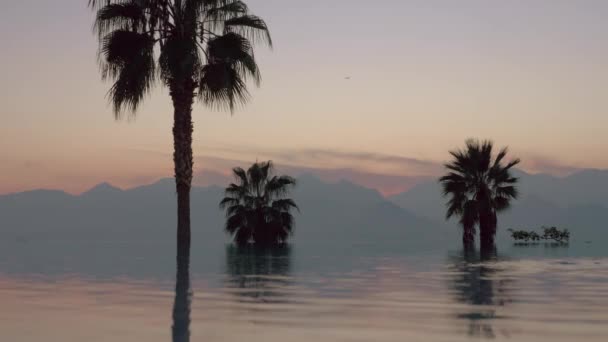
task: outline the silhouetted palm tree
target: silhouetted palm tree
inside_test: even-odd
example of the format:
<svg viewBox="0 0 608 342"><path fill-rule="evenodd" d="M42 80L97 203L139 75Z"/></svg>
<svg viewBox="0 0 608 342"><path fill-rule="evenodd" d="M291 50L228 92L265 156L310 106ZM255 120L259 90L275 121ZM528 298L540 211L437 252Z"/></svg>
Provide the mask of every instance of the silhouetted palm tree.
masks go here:
<svg viewBox="0 0 608 342"><path fill-rule="evenodd" d="M226 231L233 235L236 243L241 246L251 243L264 246L280 244L284 243L292 232L294 224L294 219L290 211L298 208L293 200L285 197L291 188L295 186L296 180L288 176L274 176L273 171L273 163L269 162L255 163L246 171L241 168L234 168L233 172L238 184L230 184L226 191L226 196L220 203L220 208L225 210L227 219L225 227Z"/></svg>
<svg viewBox="0 0 608 342"><path fill-rule="evenodd" d="M271 45L271 38L264 20L250 14L245 3L237 0L89 0L89 6L97 11L95 29L99 36L99 49L102 78L114 81L109 93L117 119L125 110L134 113L144 98L158 82L168 87L174 108L174 124L173 128L175 173L178 202L178 242L190 244L190 193L193 169L192 136L193 128L191 112L195 97L209 107L234 109L236 105L245 103L249 96L246 85L247 79L252 79L259 86L260 73L253 54L253 43L260 41Z"/></svg>
<svg viewBox="0 0 608 342"><path fill-rule="evenodd" d="M493 159L493 143L490 141L466 140L466 149L449 152L453 156L453 160L445 165L448 173L439 179L443 187L444 196L450 196L446 218L458 215L463 228L463 242L465 247L473 245L476 232L475 226L479 224L481 245L483 249L493 248L497 223L497 213L509 208L512 200L517 198L518 192L515 185L519 179L511 175L511 169L519 163L520 159L515 159L505 164L502 163L508 152L504 147Z"/></svg>

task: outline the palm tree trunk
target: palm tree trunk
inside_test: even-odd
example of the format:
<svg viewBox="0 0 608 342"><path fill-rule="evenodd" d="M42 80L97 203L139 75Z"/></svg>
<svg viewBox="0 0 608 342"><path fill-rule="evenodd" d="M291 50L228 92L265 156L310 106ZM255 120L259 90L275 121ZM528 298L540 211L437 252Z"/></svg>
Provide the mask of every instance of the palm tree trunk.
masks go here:
<svg viewBox="0 0 608 342"><path fill-rule="evenodd" d="M469 249L473 248L474 250L475 240L475 228L473 227L463 227L463 246L465 249Z"/></svg>
<svg viewBox="0 0 608 342"><path fill-rule="evenodd" d="M191 235L190 220L190 193L193 174L193 163L192 140L193 127L192 120L192 109L195 85L192 80L188 80L181 82L176 82L170 86L171 95L174 107L174 125L173 129L174 145L174 156L175 174L177 197L177 211L178 223L177 232L178 248L185 246L190 246Z"/></svg>
<svg viewBox="0 0 608 342"><path fill-rule="evenodd" d="M482 214L480 218L480 242L482 250L491 250L495 249L495 239L497 224L497 219L495 211L489 211Z"/></svg>

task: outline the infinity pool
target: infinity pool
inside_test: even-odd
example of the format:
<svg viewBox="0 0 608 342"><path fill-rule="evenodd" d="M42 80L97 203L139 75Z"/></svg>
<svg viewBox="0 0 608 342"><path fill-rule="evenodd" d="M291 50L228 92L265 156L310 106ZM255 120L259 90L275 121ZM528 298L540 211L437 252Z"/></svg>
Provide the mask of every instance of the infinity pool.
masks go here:
<svg viewBox="0 0 608 342"><path fill-rule="evenodd" d="M598 257L548 255L531 257L510 248L509 253L482 257L457 251L449 252L366 254L357 257L343 253L319 255L293 247L270 251L242 251L230 246L192 255L189 260L158 262L162 256L151 257L128 255L137 247L110 245L82 249L98 253L81 260L70 258L73 253L64 251L63 259L58 259L63 252L48 252L49 258L35 258L20 266L5 253L0 264L0 340L25 342L106 341L375 341L464 341L484 339L524 341L606 341L608 337L608 258ZM103 261L104 250L112 251ZM53 268L59 264L65 268Z"/></svg>

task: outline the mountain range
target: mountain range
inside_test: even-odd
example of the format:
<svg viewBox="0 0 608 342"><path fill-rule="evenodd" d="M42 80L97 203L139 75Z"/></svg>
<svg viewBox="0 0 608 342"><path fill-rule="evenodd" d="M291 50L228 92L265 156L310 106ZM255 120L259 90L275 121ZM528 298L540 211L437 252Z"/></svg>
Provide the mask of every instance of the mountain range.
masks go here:
<svg viewBox="0 0 608 342"><path fill-rule="evenodd" d="M22 241L39 240L128 242L133 241L175 241L176 205L173 179L163 179L155 183L123 191L105 182L80 195L71 195L61 191L39 190L0 196L0 236L5 240L15 239ZM301 210L296 215L296 230L294 241L319 245L334 245L338 242L346 242L345 245L363 245L376 242L401 244L446 241L448 236L444 234L436 235L437 229L445 229L441 225L416 215L387 200L377 191L345 181L327 183L312 175L304 175L298 178L298 185L292 195ZM224 192L219 186L193 187L192 194L192 235L202 243L228 242L229 238L223 231L224 215L217 206Z"/></svg>
<svg viewBox="0 0 608 342"><path fill-rule="evenodd" d="M408 191L386 198L377 191L346 181L328 182L309 174L298 177L298 185L292 195L302 211L296 215L296 231L293 241L300 244L359 246L373 245L388 249L406 246L445 245L457 245L459 232L456 221L444 221L444 202L439 183L432 181L422 182ZM0 196L0 241L105 241L109 242L150 241L174 242L175 238L175 192L173 179L162 179L156 183L123 191L105 182L80 195L71 195L61 191L39 190ZM519 171L521 197L510 210L499 217L499 239L506 240L506 228L537 228L543 225L553 225L570 229L575 240L606 240L608 231L605 227L608 217L608 171L586 170L561 178L542 174L534 175ZM192 219L194 240L207 245L230 240L223 231L224 217L218 206L224 190L217 186L199 186L192 189Z"/></svg>
<svg viewBox="0 0 608 342"><path fill-rule="evenodd" d="M566 177L559 177L543 174L529 174L517 169L514 174L519 178L518 186L520 194L518 200L514 201L510 209L499 216L499 230L501 237L505 239L507 228L522 229L538 229L542 226L556 226L568 229L573 232L572 238L582 240L608 240L608 231L606 224L608 220L608 170L593 170L589 169L580 171ZM444 213L444 201L441 192L441 185L437 182L426 182L417 185L408 191L389 197L391 201L399 206L434 222L445 222ZM455 220L451 220L447 225L456 225Z"/></svg>

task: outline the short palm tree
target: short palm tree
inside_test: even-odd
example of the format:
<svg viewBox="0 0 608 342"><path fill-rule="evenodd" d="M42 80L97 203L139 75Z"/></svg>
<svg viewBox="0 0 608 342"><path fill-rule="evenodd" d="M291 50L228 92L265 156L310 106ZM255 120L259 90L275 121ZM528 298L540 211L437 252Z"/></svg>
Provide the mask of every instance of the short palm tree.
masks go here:
<svg viewBox="0 0 608 342"><path fill-rule="evenodd" d="M231 234L238 245L243 246L251 243L262 246L278 245L286 242L294 227L294 219L290 211L298 208L294 201L286 196L296 183L295 179L288 176L278 176L274 175L273 165L271 161L253 164L247 171L241 168L234 168L233 172L237 182L231 184L226 188L225 197L220 203L220 208L226 211L226 231Z"/></svg>
<svg viewBox="0 0 608 342"><path fill-rule="evenodd" d="M158 82L168 87L174 108L174 124L173 128L175 173L178 207L178 243L190 243L190 193L193 171L192 135L193 131L192 110L195 97L209 107L234 109L236 105L243 104L249 97L246 85L247 79L252 79L258 85L260 81L260 73L254 57L253 44L257 41L271 45L271 40L267 26L263 20L249 13L247 5L240 0L89 0L89 6L96 11L95 29L99 37L99 49L102 78L114 81L108 93L117 119L126 111L134 113L145 97Z"/></svg>
<svg viewBox="0 0 608 342"><path fill-rule="evenodd" d="M511 169L520 163L519 159L510 160L507 164L502 164L509 151L505 147L493 158L493 142L487 141L471 140L466 140L466 146L464 150L450 151L454 160L444 165L449 172L439 179L443 187L443 196L450 196L447 205L447 218L454 216L460 216L460 222L463 228L463 242L465 246L473 246L476 232L475 226L479 224L481 247L489 247L494 245L497 223L497 213L509 208L512 200L517 198L518 194L516 186L518 179L511 174Z"/></svg>

